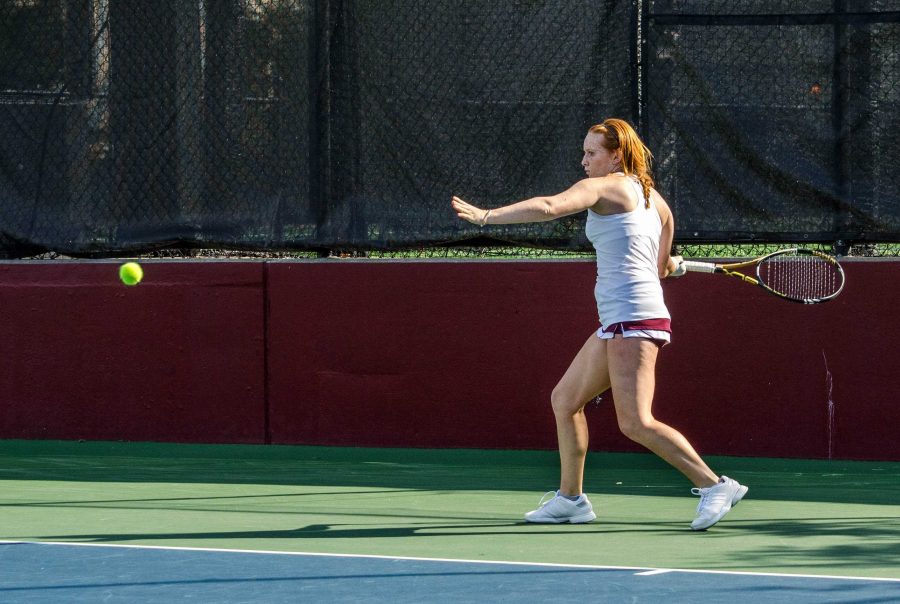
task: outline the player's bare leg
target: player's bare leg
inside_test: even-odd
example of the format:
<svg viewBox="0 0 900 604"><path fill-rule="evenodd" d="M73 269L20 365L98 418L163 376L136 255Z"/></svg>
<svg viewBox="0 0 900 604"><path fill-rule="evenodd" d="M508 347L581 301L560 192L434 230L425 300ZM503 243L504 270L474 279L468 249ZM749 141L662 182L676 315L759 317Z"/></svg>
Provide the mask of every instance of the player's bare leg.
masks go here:
<svg viewBox="0 0 900 604"><path fill-rule="evenodd" d="M589 436L584 410L585 405L599 394L610 388L610 382L607 361L606 342L593 334L586 341L553 391L551 401L556 421L561 468L560 493L564 495L580 495L583 491L583 476Z"/></svg>
<svg viewBox="0 0 900 604"><path fill-rule="evenodd" d="M655 419L651 411L655 386L655 364L658 352L656 344L646 338L626 338L618 335L608 342L608 366L619 427L626 436L646 447L680 471L697 487L707 487L717 484L719 478L700 457L682 434L673 428Z"/></svg>
<svg viewBox="0 0 900 604"><path fill-rule="evenodd" d="M605 343L592 334L583 346L552 393L551 400L557 425L561 470L560 489L545 495L538 508L525 514L525 521L539 523L579 523L590 522L596 518L591 503L583 491L583 473L588 444L588 431L584 413L585 404L601 392L609 388L609 379L606 364ZM553 496L545 501L547 495Z"/></svg>
<svg viewBox="0 0 900 604"><path fill-rule="evenodd" d="M748 488L725 476L719 477L708 467L685 438L676 430L654 418L651 412L655 383L655 363L659 348L647 339L616 336L608 345L608 363L619 427L626 436L648 448L684 474L695 486L692 493L701 497L696 517L691 524L692 530L705 530L718 522L746 495Z"/></svg>

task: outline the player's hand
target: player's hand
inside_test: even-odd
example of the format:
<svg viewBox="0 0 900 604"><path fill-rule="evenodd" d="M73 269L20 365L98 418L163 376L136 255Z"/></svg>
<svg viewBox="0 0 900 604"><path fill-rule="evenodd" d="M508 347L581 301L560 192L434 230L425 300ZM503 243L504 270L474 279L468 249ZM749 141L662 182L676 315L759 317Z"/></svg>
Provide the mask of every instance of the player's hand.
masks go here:
<svg viewBox="0 0 900 604"><path fill-rule="evenodd" d="M686 274L687 270L682 256L671 256L669 265L670 269L669 272L668 277L680 277Z"/></svg>
<svg viewBox="0 0 900 604"><path fill-rule="evenodd" d="M489 211L479 208L468 203L457 196L453 196L451 204L453 208L456 212L458 217L469 222L480 226L484 226Z"/></svg>

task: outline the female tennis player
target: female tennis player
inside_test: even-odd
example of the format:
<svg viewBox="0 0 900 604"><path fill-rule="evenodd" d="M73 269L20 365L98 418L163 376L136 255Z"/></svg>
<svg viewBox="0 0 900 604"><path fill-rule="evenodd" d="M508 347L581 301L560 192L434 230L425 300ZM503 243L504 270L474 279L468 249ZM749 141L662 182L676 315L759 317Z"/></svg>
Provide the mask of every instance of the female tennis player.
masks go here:
<svg viewBox="0 0 900 604"><path fill-rule="evenodd" d="M586 234L598 253L595 293L601 327L590 335L551 394L551 403L556 422L561 468L560 488L541 499L538 509L525 514L526 521L538 523L585 523L597 518L583 490L583 476L589 433L583 409L587 403L611 387L619 429L628 437L649 449L683 473L695 486L691 492L701 497L691 529L704 530L718 522L749 490L727 476L719 476L710 469L680 432L654 418L651 410L655 384L655 363L659 349L671 339L670 315L665 304L660 279L683 272L670 254L675 225L670 209L655 187L649 171L651 153L628 123L616 118L591 127L585 137L582 164L587 177L560 194L536 197L498 208L482 209L454 196L451 203L459 218L478 225L522 223L548 221L587 210Z"/></svg>

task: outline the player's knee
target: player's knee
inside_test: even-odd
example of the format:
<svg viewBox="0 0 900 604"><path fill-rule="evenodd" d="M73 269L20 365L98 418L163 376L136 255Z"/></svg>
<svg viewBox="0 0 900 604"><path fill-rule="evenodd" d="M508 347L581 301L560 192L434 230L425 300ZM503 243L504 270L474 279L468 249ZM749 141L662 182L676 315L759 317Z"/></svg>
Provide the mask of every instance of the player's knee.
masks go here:
<svg viewBox="0 0 900 604"><path fill-rule="evenodd" d="M648 420L637 416L625 416L618 418L618 426L623 435L632 440L639 443L646 441L648 437L652 432L652 420Z"/></svg>
<svg viewBox="0 0 900 604"><path fill-rule="evenodd" d="M551 394L551 405L554 413L558 416L573 415L579 410L580 406L571 393L561 386L556 386Z"/></svg>

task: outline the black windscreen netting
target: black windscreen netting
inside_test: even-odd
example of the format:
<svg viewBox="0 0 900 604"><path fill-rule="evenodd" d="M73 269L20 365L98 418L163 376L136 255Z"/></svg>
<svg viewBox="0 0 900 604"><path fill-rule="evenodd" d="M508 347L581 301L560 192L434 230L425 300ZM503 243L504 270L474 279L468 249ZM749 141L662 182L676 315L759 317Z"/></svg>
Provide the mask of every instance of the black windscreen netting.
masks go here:
<svg viewBox="0 0 900 604"><path fill-rule="evenodd" d="M900 194L896 178L890 176L900 158L900 145L895 134L900 118L900 22L900 2L809 0L725 2L714 0L656 0L649 5L644 85L646 100L644 128L650 147L657 150L658 185L668 196L680 226L680 240L897 240L900 230Z"/></svg>
<svg viewBox="0 0 900 604"><path fill-rule="evenodd" d="M279 239L288 209L292 220L308 224L310 213L310 106L314 88L308 70L315 31L309 6L300 2L188 2L184 1L126 2L83 0L59 2L21 0L1 4L4 48L0 54L2 84L0 218L7 241L69 251L138 249L176 243L261 247Z"/></svg>
<svg viewBox="0 0 900 604"><path fill-rule="evenodd" d="M457 223L448 205L452 194L494 204L562 190L581 176L581 147L585 131L600 115L629 113L634 89L629 49L630 15L627 3L599 3L595 1L427 3L397 1L354 3L354 16L346 21L344 53L332 73L333 99L330 144L331 183L323 235L326 240L390 245L443 242L480 234L478 228ZM580 221L569 221L491 229L491 237L520 242L566 245L580 237Z"/></svg>
<svg viewBox="0 0 900 604"><path fill-rule="evenodd" d="M257 250L394 249L473 241L585 250L581 215L551 223L479 229L456 219L448 204L453 193L489 207L563 189L582 176L580 146L587 127L609 116L625 117L638 127L657 157L658 186L675 209L679 242L729 240L897 241L900 237L900 195L893 173L900 157L895 131L900 122L900 0L727 1L347 0L0 0L0 255L11 257L47 250L76 254L114 254L172 247Z"/></svg>

